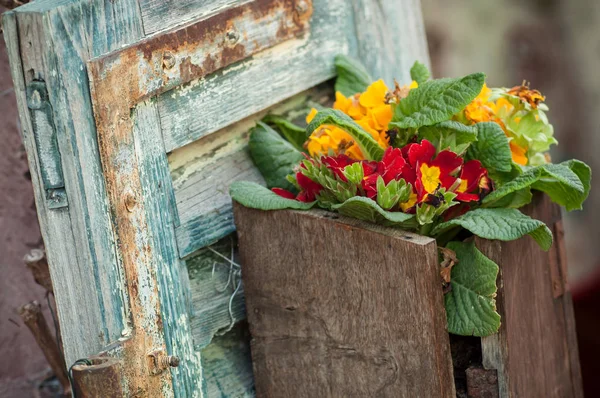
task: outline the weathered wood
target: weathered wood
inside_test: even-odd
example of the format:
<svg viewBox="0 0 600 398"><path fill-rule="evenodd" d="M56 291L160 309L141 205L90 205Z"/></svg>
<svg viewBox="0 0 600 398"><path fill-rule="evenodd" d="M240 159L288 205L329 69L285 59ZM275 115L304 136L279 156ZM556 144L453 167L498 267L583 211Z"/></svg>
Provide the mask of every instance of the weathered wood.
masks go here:
<svg viewBox="0 0 600 398"><path fill-rule="evenodd" d="M37 284L38 284L45 288L49 292L54 294L53 290L52 281L50 275L48 263L46 257L44 250L38 249L33 249L25 255L23 260L25 264L31 272Z"/></svg>
<svg viewBox="0 0 600 398"><path fill-rule="evenodd" d="M132 150L131 165L134 171L139 172L139 182L141 190L134 195L132 180L125 191L134 198L129 207L126 201L125 206L128 213L138 207L143 212L133 225L142 228L135 236L144 243L136 247L143 250L144 255L137 254L135 249L122 248L124 255L141 256L136 263L138 278L145 280L145 272L149 273L153 281L146 281L146 288L158 289L158 295L154 297L148 292L143 295L130 295L131 300L140 300L140 304L144 306L143 310L138 309L135 314L138 319L134 321L134 327L142 328L132 335L132 339L144 341L149 339L148 333L152 332L154 338L162 338L165 342L146 344L146 350L165 346L167 355L177 356L181 361L180 366L171 369L172 389L176 396L185 397L193 397L200 396L201 363L199 353L194 350L190 324L190 299L188 273L178 254L172 214L168 211L171 198L168 192L172 191L171 180L165 151L160 136L153 133L158 121L157 109L154 102L147 101L138 105L133 112L133 130L132 145L125 146L120 150L127 151ZM144 314L150 305L160 310L160 318L156 319L154 314ZM156 390L152 396L158 397L161 392ZM156 322L151 331L149 321ZM134 280L134 275L128 275L128 280Z"/></svg>
<svg viewBox="0 0 600 398"><path fill-rule="evenodd" d="M283 114L291 118L298 116L302 124L312 102L330 106L333 102L333 88L331 84L325 83L289 99L275 106L262 111L171 153L169 159L177 211L180 222L176 230L180 256L185 257L199 249L217 241L235 230L231 209L231 200L228 193L230 183L239 180L265 183L262 177L254 165L247 150L248 131L267 113Z"/></svg>
<svg viewBox="0 0 600 398"><path fill-rule="evenodd" d="M308 212L288 211L267 212L251 209L235 204L234 209L252 341L251 345L257 395L264 397L336 397L355 396L396 397L405 396L454 397L454 382L439 270L437 247L433 239L348 218L318 210Z"/></svg>
<svg viewBox="0 0 600 398"><path fill-rule="evenodd" d="M382 78L392 85L395 78L404 83L410 82L409 70L416 59L429 64L419 1L410 0L389 2L382 2L371 0L314 0L310 34L301 39L289 41L264 52L240 64L227 69L221 73L193 83L162 96L159 100L159 106L166 150L171 151L262 110L335 76L333 57L340 53L349 54L364 61L374 78ZM203 117L197 117L193 109L203 109Z"/></svg>
<svg viewBox="0 0 600 398"><path fill-rule="evenodd" d="M203 379L203 391L204 397L215 398L242 397L247 398L254 397L254 382L250 351L250 337L248 331L247 324L243 322L224 335L216 337L212 343L202 351Z"/></svg>
<svg viewBox="0 0 600 398"><path fill-rule="evenodd" d="M57 344L57 340L50 330L41 310L41 306L36 300L21 307L19 313L25 325L29 328L37 343L44 355L53 372L59 381L65 394L69 394L71 388L67 374L66 364Z"/></svg>
<svg viewBox="0 0 600 398"><path fill-rule="evenodd" d="M235 293L236 283L240 277L226 260L207 249L203 249L186 260L186 266L189 273L189 279L192 309L191 314L191 331L193 336L195 349L200 350L208 346L216 335L222 333L230 327L232 322L236 323L246 318L243 286ZM225 238L217 244L211 246L211 248L227 258L231 258L232 245L236 245L234 240ZM236 257L236 250L234 250L234 261L239 261ZM231 314L229 312L229 303L231 299Z"/></svg>
<svg viewBox="0 0 600 398"><path fill-rule="evenodd" d="M482 339L483 363L486 368L497 369L501 396L506 397L542 396L547 397L583 397L581 376L570 292L566 288L566 274L561 271L557 278L556 264L561 264L558 269L566 269L564 256L558 256L562 235L556 231L556 224L560 225L560 208L543 195L535 194L533 203L523 210L529 215L545 222L555 231L555 241L550 252L543 252L531 237L504 243L477 240L477 246L489 257L500 265L499 288L497 299L498 310L503 319L499 334Z"/></svg>
<svg viewBox="0 0 600 398"><path fill-rule="evenodd" d="M27 151L40 222L55 292L67 363L96 353L120 338L126 324L125 314L128 304L123 299L121 273L118 268L98 153L84 61L139 38L141 34L137 2L128 0L116 2L67 0L59 2L51 0L39 0L4 15L5 37L9 49L12 73L19 107L24 144ZM52 209L46 204L30 113L27 107L26 84L34 79L45 81L53 112L69 208Z"/></svg>

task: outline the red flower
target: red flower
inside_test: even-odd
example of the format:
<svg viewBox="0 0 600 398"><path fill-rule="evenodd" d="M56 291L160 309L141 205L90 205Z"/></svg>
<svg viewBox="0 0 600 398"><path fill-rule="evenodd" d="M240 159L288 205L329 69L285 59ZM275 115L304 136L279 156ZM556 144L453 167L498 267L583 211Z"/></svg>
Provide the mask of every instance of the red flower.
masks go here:
<svg viewBox="0 0 600 398"><path fill-rule="evenodd" d="M479 194L480 188L479 184L483 178L485 182L490 180L487 177L487 170L483 168L479 160L469 160L462 168L460 176L461 182L456 191L457 195L457 200L464 202L477 201L481 198Z"/></svg>
<svg viewBox="0 0 600 398"><path fill-rule="evenodd" d="M273 192L282 197L288 199L296 199L296 195L289 191L281 188L273 187L275 188L271 188L272 192Z"/></svg>
<svg viewBox="0 0 600 398"><path fill-rule="evenodd" d="M326 156L322 157L321 160L330 170L334 172L335 175L343 181L347 183L347 179L343 173L343 169L347 166L357 162L356 160L352 159L346 155L342 154L334 157Z"/></svg>
<svg viewBox="0 0 600 398"><path fill-rule="evenodd" d="M435 192L440 187L450 189L456 180L455 174L461 167L463 160L455 153L445 149L436 156L436 149L429 141L424 139L420 144L410 144L404 152L408 158L408 162L415 172L414 188L415 188L419 202L428 194Z"/></svg>
<svg viewBox="0 0 600 398"><path fill-rule="evenodd" d="M386 184L393 180L398 180L403 178L403 173L407 166L406 160L404 158L400 149L391 147L388 147L384 153L383 159L379 162L371 162L363 161L364 178L362 184L363 189L368 197L372 199L376 198L377 192L376 184L379 176L381 176Z"/></svg>
<svg viewBox="0 0 600 398"><path fill-rule="evenodd" d="M324 188L319 184L310 179L300 172L299 171L296 175L297 182L301 189L301 192L297 195L296 199L303 202L312 202L316 200L316 196Z"/></svg>

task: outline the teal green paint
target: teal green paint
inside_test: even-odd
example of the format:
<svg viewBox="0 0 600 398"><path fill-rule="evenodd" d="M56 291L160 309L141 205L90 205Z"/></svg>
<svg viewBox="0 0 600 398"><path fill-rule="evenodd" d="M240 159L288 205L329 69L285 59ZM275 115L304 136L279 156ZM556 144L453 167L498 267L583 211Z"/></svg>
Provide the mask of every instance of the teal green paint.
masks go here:
<svg viewBox="0 0 600 398"><path fill-rule="evenodd" d="M247 322L241 322L225 335L215 338L211 344L202 351L203 380L203 389L206 397L215 398L228 398L255 397L254 384L250 353L250 337Z"/></svg>

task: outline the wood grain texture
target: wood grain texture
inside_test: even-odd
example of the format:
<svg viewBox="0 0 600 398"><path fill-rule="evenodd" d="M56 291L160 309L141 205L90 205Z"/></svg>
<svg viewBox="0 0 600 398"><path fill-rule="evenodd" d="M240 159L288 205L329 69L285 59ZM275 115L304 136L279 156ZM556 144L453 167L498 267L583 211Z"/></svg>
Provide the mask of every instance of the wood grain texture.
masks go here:
<svg viewBox="0 0 600 398"><path fill-rule="evenodd" d="M439 272L436 244L433 239L338 216L332 213L316 210L308 212L286 211L267 212L251 209L235 204L234 209L252 341L251 345L257 395L263 397L338 397L353 396L398 397L405 396L454 397L454 381Z"/></svg>
<svg viewBox="0 0 600 398"><path fill-rule="evenodd" d="M216 335L221 334L229 328L232 322L229 312L229 303L232 298L239 277L224 259L207 249L203 249L186 259L186 265L189 275L189 281L191 296L191 331L193 336L195 348L201 350L208 346ZM246 318L243 286L234 296L231 304L234 324ZM210 248L217 251L227 258L231 258L232 244L237 245L233 239L225 238ZM234 261L240 261L237 257L237 250L234 249Z"/></svg>
<svg viewBox="0 0 600 398"><path fill-rule="evenodd" d="M156 305L155 299L159 304L162 330L166 347L166 354L177 356L180 360L179 366L171 369L172 379L172 389L176 397L200 397L201 381L202 374L199 354L194 348L190 323L190 297L188 273L184 263L179 257L175 236L173 215L168 211L171 198L169 193L173 190L165 151L160 136L153 133L159 120L155 102L147 101L135 107L133 137L141 188L141 203L147 222L147 242L140 242L143 249L149 254L148 265L149 272L155 276L158 290L158 297L146 297L146 305ZM148 324L142 326L147 328Z"/></svg>
<svg viewBox="0 0 600 398"><path fill-rule="evenodd" d="M554 227L560 220L560 208L552 203L546 195L536 194L533 203L525 208L524 212L534 218L542 220L555 230L555 241L549 252L543 252L530 237L511 242L493 242L477 239L477 246L489 257L500 265L499 288L497 300L498 310L503 318L499 334L482 339L483 362L485 367L498 369L500 392L502 397L579 397L583 396L571 296L566 287L566 274L561 274L559 280L552 269L555 263L562 261L557 253L561 238ZM560 284L561 295L557 295L556 283Z"/></svg>
<svg viewBox="0 0 600 398"><path fill-rule="evenodd" d="M216 242L235 230L231 209L231 200L228 193L229 185L234 181L242 180L264 183L264 180L254 165L247 150L248 133L255 123L269 112L286 115L303 123L311 103L330 105L333 101L333 88L331 84L325 83L312 89L297 95L273 107L265 109L245 119L171 153L169 159L178 216L180 222L176 230L180 256L184 257L203 247Z"/></svg>
<svg viewBox="0 0 600 398"><path fill-rule="evenodd" d="M98 153L84 64L86 59L140 37L142 29L136 29L137 5L134 0L111 3L99 1L45 1L41 0L20 8L4 18L12 28L4 34L8 44L19 105L23 136L29 159L40 223L55 288L59 319L64 326L62 335L67 363L97 352L120 337L125 325L126 302L122 298L120 273L117 269L115 251ZM45 201L32 125L26 103L25 84L34 79L43 80L46 84L53 111L69 207L55 210L48 208Z"/></svg>
<svg viewBox="0 0 600 398"><path fill-rule="evenodd" d="M254 398L254 382L250 352L250 338L247 323L243 321L223 336L216 337L212 343L202 351L203 383L203 391L204 397L215 398Z"/></svg>
<svg viewBox="0 0 600 398"><path fill-rule="evenodd" d="M140 7L142 14L145 35L150 35L162 30L168 29L181 24L210 15L218 13L223 10L242 3L246 3L252 0L188 0L184 1L172 0L139 0Z"/></svg>

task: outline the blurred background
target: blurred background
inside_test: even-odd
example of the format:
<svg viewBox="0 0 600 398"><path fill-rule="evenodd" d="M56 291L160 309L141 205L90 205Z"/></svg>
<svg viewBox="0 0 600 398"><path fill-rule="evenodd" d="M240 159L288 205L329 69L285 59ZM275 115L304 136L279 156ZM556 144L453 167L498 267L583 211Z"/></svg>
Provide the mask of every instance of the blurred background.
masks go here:
<svg viewBox="0 0 600 398"><path fill-rule="evenodd" d="M549 117L555 128L555 134L560 143L551 153L555 162L571 158L583 160L591 166L594 174L600 167L600 117L597 113L600 100L600 0L421 0L434 77L448 77L483 71L487 73L489 86L513 87L525 80L545 95L550 108ZM50 320L43 289L35 283L29 271L23 264L23 254L42 245L25 154L18 131L18 118L4 41L0 39L0 108L2 115L0 134L2 153L0 157L0 285L0 350L4 359L0 363L0 397L28 397L41 378L48 373L48 365L29 331L22 323L17 311L19 306L32 300L39 301ZM598 366L596 359L600 354L600 183L593 179L592 190L584 211L565 214L570 283L574 299L584 384L587 396L600 396L600 385L594 380ZM20 4L19 0L0 0L0 14L9 6Z"/></svg>

